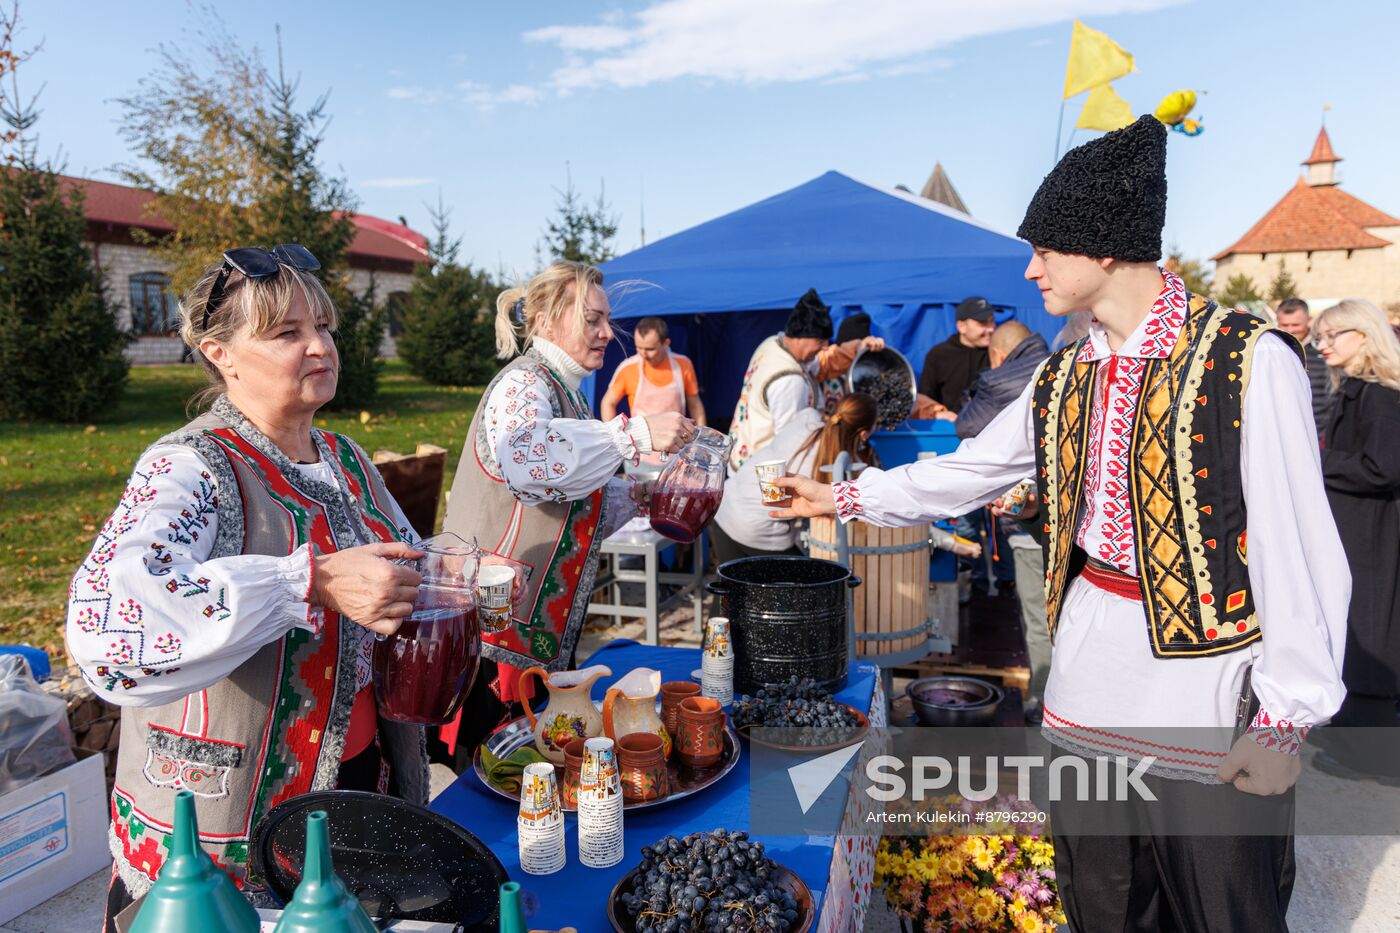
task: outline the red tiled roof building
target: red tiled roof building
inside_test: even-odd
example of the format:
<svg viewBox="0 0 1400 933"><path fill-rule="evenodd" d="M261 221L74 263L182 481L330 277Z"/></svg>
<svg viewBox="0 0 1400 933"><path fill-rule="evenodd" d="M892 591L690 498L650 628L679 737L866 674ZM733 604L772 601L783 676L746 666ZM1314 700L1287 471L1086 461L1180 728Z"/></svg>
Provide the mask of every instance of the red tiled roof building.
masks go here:
<svg viewBox="0 0 1400 933"><path fill-rule="evenodd" d="M1297 284L1298 296L1321 308L1344 297L1365 297L1384 305L1400 302L1400 220L1341 190L1336 165L1343 160L1334 151L1325 128L1319 132L1309 157L1302 163L1307 171L1284 196L1234 244L1212 257L1216 263L1216 280L1222 283L1238 273L1249 275L1261 293L1267 293L1272 282L1284 268Z"/></svg>
<svg viewBox="0 0 1400 933"><path fill-rule="evenodd" d="M154 252L132 236L133 227L157 234L172 232L173 226L149 208L155 195L146 190L103 181L61 176L62 185L83 190L88 242L98 267L106 274L110 300L126 327L138 336L129 353L135 362L172 362L180 360L184 349L178 338L169 335L176 321L176 298L168 293L169 279ZM373 276L379 303L408 291L414 268L429 261L426 237L404 225L357 212L352 217L356 229L347 253L351 289L363 294Z"/></svg>

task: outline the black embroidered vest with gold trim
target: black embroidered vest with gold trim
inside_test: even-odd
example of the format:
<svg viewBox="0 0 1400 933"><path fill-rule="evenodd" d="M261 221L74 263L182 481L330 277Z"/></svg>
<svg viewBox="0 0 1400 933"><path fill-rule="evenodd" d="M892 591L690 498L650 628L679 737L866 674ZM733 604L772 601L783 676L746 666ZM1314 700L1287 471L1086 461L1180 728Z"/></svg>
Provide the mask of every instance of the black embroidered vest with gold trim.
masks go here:
<svg viewBox="0 0 1400 933"><path fill-rule="evenodd" d="M1150 646L1158 658L1197 657L1238 650L1261 636L1250 588L1246 551L1247 520L1240 462L1242 413L1255 343L1265 332L1280 335L1303 359L1297 343L1253 314L1219 307L1200 296L1189 296L1187 319L1169 358L1148 360L1131 434L1129 490L1135 553ZM1074 543L1084 504L1082 500L1097 363L1076 361L1082 342L1057 350L1042 368L1033 394L1037 447L1037 480L1044 514L1047 619L1053 637L1064 594L1083 556Z"/></svg>

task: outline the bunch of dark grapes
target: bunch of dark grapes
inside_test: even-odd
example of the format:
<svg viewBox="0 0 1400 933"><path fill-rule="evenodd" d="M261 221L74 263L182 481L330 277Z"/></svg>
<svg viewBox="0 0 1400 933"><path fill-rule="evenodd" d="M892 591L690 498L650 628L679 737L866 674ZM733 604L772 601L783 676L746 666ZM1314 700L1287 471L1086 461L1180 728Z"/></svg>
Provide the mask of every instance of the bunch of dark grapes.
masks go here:
<svg viewBox="0 0 1400 933"><path fill-rule="evenodd" d="M739 696L732 707L731 718L736 728L756 727L801 729L789 738L793 745L824 745L850 738L859 723L853 711L847 706L833 700L832 695L812 678L798 679L794 674L787 684L761 689L754 696Z"/></svg>
<svg viewBox="0 0 1400 933"><path fill-rule="evenodd" d="M853 385L856 392L870 395L875 401L877 408L877 426L882 429L889 430L897 427L909 418L913 407L913 392L908 372L901 368L863 374Z"/></svg>
<svg viewBox="0 0 1400 933"><path fill-rule="evenodd" d="M748 841L747 832L718 829L708 833L695 833L680 839L671 835L641 850L642 860L630 889L620 895L624 909L635 919L636 930L657 933L782 933L795 928L799 915L793 893L777 882L777 867L764 853L763 843Z"/></svg>

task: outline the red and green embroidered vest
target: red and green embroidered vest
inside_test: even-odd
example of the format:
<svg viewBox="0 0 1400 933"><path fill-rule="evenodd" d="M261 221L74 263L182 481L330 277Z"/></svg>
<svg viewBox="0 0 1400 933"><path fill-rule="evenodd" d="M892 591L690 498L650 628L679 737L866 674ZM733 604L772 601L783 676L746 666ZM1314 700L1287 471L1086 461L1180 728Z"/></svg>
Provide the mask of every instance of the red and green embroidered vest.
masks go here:
<svg viewBox="0 0 1400 933"><path fill-rule="evenodd" d="M167 856L175 792L186 788L198 796L201 845L250 895L261 881L248 878L249 840L258 820L278 803L303 793L334 788L353 702L374 637L364 629L326 610L320 635L297 628L262 648L224 680L167 706L123 708L121 741L112 806L111 846L121 876L134 897L144 894ZM306 478L224 398L210 412L157 443L192 446L210 466L211 502L219 517L210 560L242 554L286 555L309 542L323 553L371 542L401 538L385 507L391 498L364 451L347 438L326 432L312 432L322 459L332 464L345 491ZM405 799L426 802L427 776L423 729L381 720L380 739ZM169 579L166 589L190 599L190 608L217 624L230 611L216 583L180 574Z"/></svg>
<svg viewBox="0 0 1400 933"><path fill-rule="evenodd" d="M1199 657L1237 650L1261 637L1247 569L1247 518L1240 465L1244 400L1256 341L1267 332L1291 339L1247 312L1222 308L1198 296L1189 297L1187 320L1169 357L1148 361L1131 430L1129 493L1136 561L1149 642L1155 657L1166 658ZM1091 416L1098 362L1076 362L1081 342L1057 350L1041 370L1032 397L1037 444L1037 480L1044 514L1047 620L1053 637L1067 586L1084 559L1074 542L1082 510Z"/></svg>
<svg viewBox="0 0 1400 933"><path fill-rule="evenodd" d="M477 542L480 547L526 564L528 574L525 607L507 631L483 637L483 655L495 662L520 667L538 665L550 672L567 669L581 630L596 573L601 539L596 535L605 511L602 488L579 500L526 505L517 499L508 487L485 430L486 402L501 379L508 373L525 369L546 388L556 417L586 420L592 417L585 397L573 390L532 350L505 365L486 389L470 425L445 514L443 530Z"/></svg>

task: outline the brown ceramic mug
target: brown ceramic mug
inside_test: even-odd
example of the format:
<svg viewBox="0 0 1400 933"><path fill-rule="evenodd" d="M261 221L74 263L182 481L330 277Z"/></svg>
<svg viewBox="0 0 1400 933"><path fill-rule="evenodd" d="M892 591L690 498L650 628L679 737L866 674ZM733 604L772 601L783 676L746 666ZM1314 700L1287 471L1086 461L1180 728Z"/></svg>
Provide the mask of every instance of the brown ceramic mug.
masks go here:
<svg viewBox="0 0 1400 933"><path fill-rule="evenodd" d="M630 733L617 741L618 765L624 800L631 801L647 801L661 798L669 794L669 781L662 738L654 733Z"/></svg>
<svg viewBox="0 0 1400 933"><path fill-rule="evenodd" d="M564 747L565 765L561 790L564 808L569 809L577 809L579 788L586 740L580 738L568 742Z"/></svg>
<svg viewBox="0 0 1400 933"><path fill-rule="evenodd" d="M722 755L726 718L721 704L715 699L694 695L682 701L678 711L678 735L676 741L677 753L682 763L693 768L707 767L717 762Z"/></svg>
<svg viewBox="0 0 1400 933"><path fill-rule="evenodd" d="M702 686L692 681L678 681L661 684L661 718L664 726L673 741L673 753L674 751L674 741L677 735L679 706L684 699L691 696L699 696Z"/></svg>

